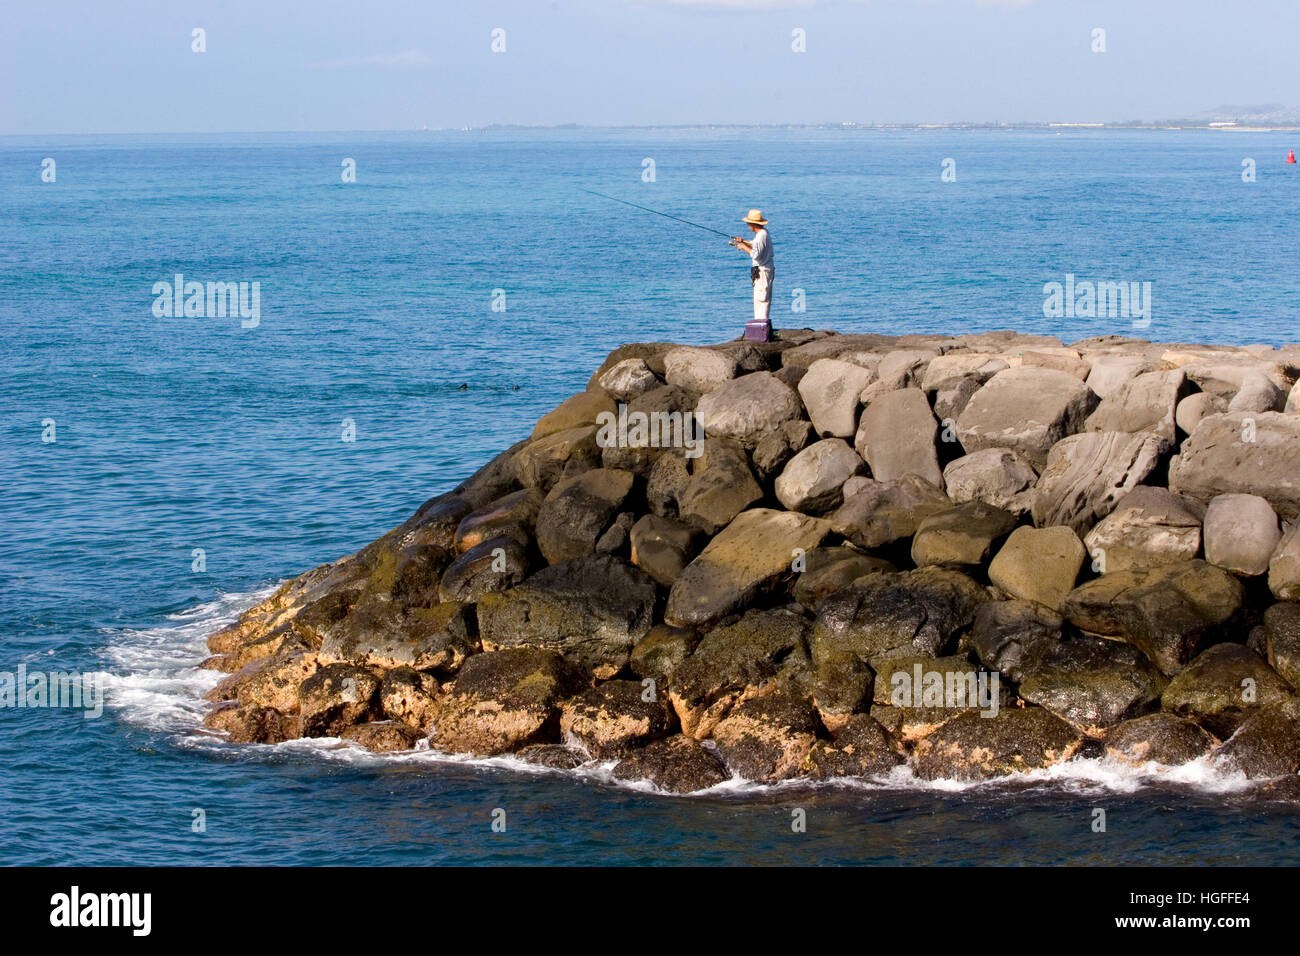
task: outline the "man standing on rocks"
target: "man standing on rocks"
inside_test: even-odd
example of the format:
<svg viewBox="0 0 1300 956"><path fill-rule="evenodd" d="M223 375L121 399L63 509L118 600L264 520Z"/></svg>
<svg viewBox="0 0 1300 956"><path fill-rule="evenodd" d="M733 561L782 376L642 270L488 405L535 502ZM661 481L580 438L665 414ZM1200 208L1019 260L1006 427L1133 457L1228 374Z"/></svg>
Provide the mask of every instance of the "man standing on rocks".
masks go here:
<svg viewBox="0 0 1300 956"><path fill-rule="evenodd" d="M754 319L746 323L744 339L754 341L767 342L772 340L772 331L769 317L774 271L772 245L766 228L767 222L759 209L751 209L743 221L748 225L754 236L750 241L737 236L731 239L731 245L748 254L752 261L751 276L753 287Z"/></svg>

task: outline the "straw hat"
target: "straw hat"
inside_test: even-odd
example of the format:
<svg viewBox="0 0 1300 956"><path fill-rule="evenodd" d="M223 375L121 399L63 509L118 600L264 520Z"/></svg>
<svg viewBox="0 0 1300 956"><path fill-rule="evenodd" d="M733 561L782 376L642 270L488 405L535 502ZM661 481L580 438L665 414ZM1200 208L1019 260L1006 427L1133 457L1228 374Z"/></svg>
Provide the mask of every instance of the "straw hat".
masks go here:
<svg viewBox="0 0 1300 956"><path fill-rule="evenodd" d="M749 210L748 214L742 221L749 224L764 226L768 223L768 220L764 219L760 209L754 208Z"/></svg>

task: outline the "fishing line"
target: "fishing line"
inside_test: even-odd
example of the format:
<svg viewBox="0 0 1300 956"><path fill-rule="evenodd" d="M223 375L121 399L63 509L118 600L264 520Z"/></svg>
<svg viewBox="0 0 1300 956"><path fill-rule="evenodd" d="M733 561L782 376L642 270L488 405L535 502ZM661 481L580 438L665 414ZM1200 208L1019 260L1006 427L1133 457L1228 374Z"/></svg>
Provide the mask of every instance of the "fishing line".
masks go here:
<svg viewBox="0 0 1300 956"><path fill-rule="evenodd" d="M582 191L616 202L646 211L659 216L679 222L731 239L730 235L715 229L655 210L639 204L624 200L582 187Z"/></svg>

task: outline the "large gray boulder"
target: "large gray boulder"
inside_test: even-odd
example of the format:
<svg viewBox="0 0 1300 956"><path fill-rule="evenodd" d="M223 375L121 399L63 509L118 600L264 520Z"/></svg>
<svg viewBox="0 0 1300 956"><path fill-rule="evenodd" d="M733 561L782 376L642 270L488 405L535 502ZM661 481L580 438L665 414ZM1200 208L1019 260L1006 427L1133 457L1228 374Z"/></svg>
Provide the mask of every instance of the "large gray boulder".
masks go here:
<svg viewBox="0 0 1300 956"><path fill-rule="evenodd" d="M890 481L912 473L941 488L943 479L938 462L935 440L937 425L924 392L917 388L903 388L883 395L871 402L863 412L854 445L871 467L873 477L881 481Z"/></svg>
<svg viewBox="0 0 1300 956"><path fill-rule="evenodd" d="M1156 371L1156 364L1149 358L1143 355L1117 353L1094 356L1091 361L1091 367L1085 383L1104 401L1120 392L1125 385L1142 374Z"/></svg>
<svg viewBox="0 0 1300 956"><path fill-rule="evenodd" d="M813 362L799 382L798 390L818 435L845 438L853 436L857 426L857 415L860 404L860 392L874 380L874 374L861 366L835 359L820 359Z"/></svg>
<svg viewBox="0 0 1300 956"><path fill-rule="evenodd" d="M1265 498L1282 518L1292 522L1300 513L1300 416L1273 412L1251 413L1236 412L1204 418L1182 445L1180 453L1169 465L1169 486L1172 491L1192 496L1205 502L1220 494L1231 493L1255 494Z"/></svg>
<svg viewBox="0 0 1300 956"><path fill-rule="evenodd" d="M959 503L977 501L1017 513L1024 513L1032 509L1033 489L1039 475L1027 460L1016 452L1005 448L989 448L957 458L944 468L944 486L952 500Z"/></svg>
<svg viewBox="0 0 1300 956"><path fill-rule="evenodd" d="M1183 371L1177 370L1144 373L1123 384L1110 397L1104 398L1087 420L1086 427L1087 431L1116 432L1151 432L1160 436L1170 446L1176 438L1175 412L1178 402L1187 392L1189 387Z"/></svg>
<svg viewBox="0 0 1300 956"><path fill-rule="evenodd" d="M1102 572L1178 563L1195 557L1201 546L1201 519L1204 509L1192 499L1177 495L1163 488L1142 485L1135 488L1119 500L1114 510L1090 530L1083 540L1089 552Z"/></svg>
<svg viewBox="0 0 1300 956"><path fill-rule="evenodd" d="M1081 430L1098 401L1097 396L1075 376L1058 370L1021 365L998 372L970 400L956 422L957 436L967 453L996 447L1013 449L1039 468L1046 464L1049 450L1060 440Z"/></svg>
<svg viewBox="0 0 1300 956"><path fill-rule="evenodd" d="M600 387L619 401L627 402L652 389L659 387L662 383L642 358L628 358L617 363L600 376L598 380Z"/></svg>
<svg viewBox="0 0 1300 956"><path fill-rule="evenodd" d="M775 482L775 495L788 510L816 514L822 514L838 507L843 501L842 486L847 479L865 470L862 460L846 442L838 438L828 438L806 447L791 459Z"/></svg>
<svg viewBox="0 0 1300 956"><path fill-rule="evenodd" d="M752 448L765 435L788 421L803 418L803 406L798 394L770 372L763 371L744 375L728 382L706 394L700 400L695 413L708 435L733 438Z"/></svg>
<svg viewBox="0 0 1300 956"><path fill-rule="evenodd" d="M827 521L794 513L765 509L752 509L742 513L714 538L678 577L669 594L664 614L665 622L675 626L696 626L711 623L745 606L763 589L788 575L793 576L793 563L799 552L807 552L818 546L831 530Z"/></svg>
<svg viewBox="0 0 1300 956"><path fill-rule="evenodd" d="M1253 494L1221 494L1212 499L1207 508L1204 521L1205 558L1210 563L1243 576L1258 576L1268 571L1271 557L1281 538L1277 516L1266 499Z"/></svg>
<svg viewBox="0 0 1300 956"><path fill-rule="evenodd" d="M953 386L961 381L973 380L982 385L994 375L1011 366L1003 359L990 353L954 351L932 358L926 367L920 386L923 391L936 392Z"/></svg>
<svg viewBox="0 0 1300 956"><path fill-rule="evenodd" d="M1089 432L1064 438L1051 449L1037 485L1032 512L1034 523L1039 526L1065 525L1082 534L1111 512L1118 501L1147 478L1157 466L1164 447L1163 439L1153 433Z"/></svg>
<svg viewBox="0 0 1300 956"><path fill-rule="evenodd" d="M664 376L667 384L679 386L699 394L704 394L714 390L737 376L739 369L736 355L732 352L716 349L689 347L680 347L669 350L664 356Z"/></svg>
<svg viewBox="0 0 1300 956"><path fill-rule="evenodd" d="M952 502L938 487L921 477L909 475L897 481L886 482L855 478L846 483L846 501L828 518L833 530L860 548L873 549L913 535L922 520L934 513L950 507ZM859 481L862 485L848 494L848 485Z"/></svg>

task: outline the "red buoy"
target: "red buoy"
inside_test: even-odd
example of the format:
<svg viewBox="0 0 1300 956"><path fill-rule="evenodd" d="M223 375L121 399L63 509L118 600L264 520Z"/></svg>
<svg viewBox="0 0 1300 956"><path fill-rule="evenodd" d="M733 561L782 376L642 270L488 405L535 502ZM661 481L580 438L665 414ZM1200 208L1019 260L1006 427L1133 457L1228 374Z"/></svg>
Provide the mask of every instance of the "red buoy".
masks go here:
<svg viewBox="0 0 1300 956"><path fill-rule="evenodd" d="M1288 151L1288 155L1286 159L1286 163L1292 164L1297 163L1293 148Z"/></svg>

